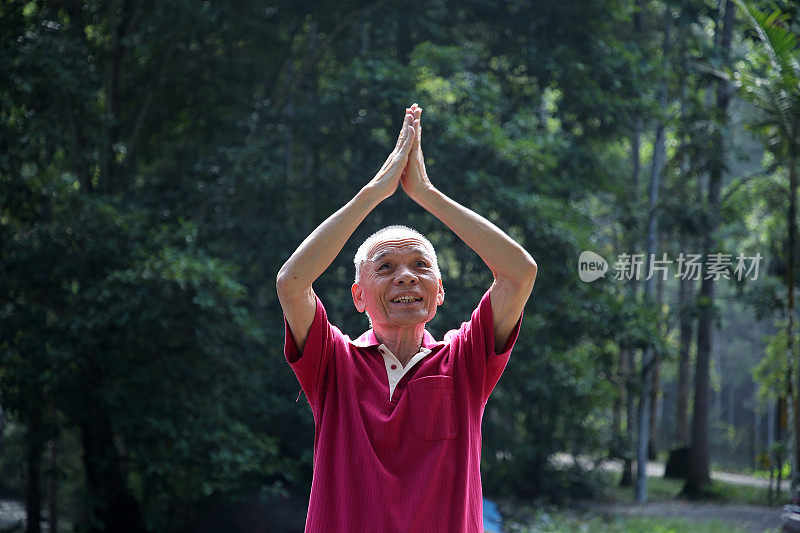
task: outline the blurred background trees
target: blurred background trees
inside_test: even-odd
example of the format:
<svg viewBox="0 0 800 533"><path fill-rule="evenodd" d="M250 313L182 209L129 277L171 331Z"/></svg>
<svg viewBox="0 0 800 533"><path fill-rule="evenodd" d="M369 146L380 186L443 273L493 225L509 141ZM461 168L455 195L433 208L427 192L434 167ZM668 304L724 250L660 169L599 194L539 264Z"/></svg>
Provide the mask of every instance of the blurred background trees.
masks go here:
<svg viewBox="0 0 800 533"><path fill-rule="evenodd" d="M313 421L282 353L284 331L273 276L299 242L375 173L390 148L404 108L416 100L426 111L426 163L436 186L504 228L533 254L541 268L514 355L487 408L484 424L484 485L486 492L558 499L590 490L590 484L552 459L559 452L624 459L631 474L635 447L645 437L651 456L708 439L695 473L713 463L745 468L790 436L786 419L798 390L794 312L797 150L797 121L797 13L795 4L782 2L780 15L759 18L752 5L691 0L404 2L213 2L108 0L104 1L9 1L0 5L0 486L26 498L31 518L43 508L86 531L171 531L185 526L212 504L255 494L303 493L310 485ZM350 304L351 257L363 237L388 223L407 223L427 233L438 249L449 298L429 327L437 336L466 319L492 278L478 258L436 221L399 193L368 218L316 286L334 322L353 337L368 327ZM656 271L649 293L643 289L651 262L642 263L640 279L614 279L614 265L623 254L644 254L651 249L672 259L666 280ZM732 254L726 277L709 281L676 276L679 254ZM610 262L607 278L584 284L576 274L580 251L594 250ZM737 254L764 257L757 277L735 275ZM763 39L783 31L777 71ZM635 433L638 406L647 407L646 430ZM695 354L707 378L692 380ZM696 479L686 490L700 491L708 479Z"/></svg>

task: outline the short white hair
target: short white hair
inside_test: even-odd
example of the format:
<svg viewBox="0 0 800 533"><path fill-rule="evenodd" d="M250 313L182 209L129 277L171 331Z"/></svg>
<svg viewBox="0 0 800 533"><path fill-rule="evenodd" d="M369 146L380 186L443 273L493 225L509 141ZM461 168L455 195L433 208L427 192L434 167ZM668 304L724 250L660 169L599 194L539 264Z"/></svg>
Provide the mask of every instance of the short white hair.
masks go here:
<svg viewBox="0 0 800 533"><path fill-rule="evenodd" d="M369 260L368 254L371 247L382 240L387 233L404 233L417 238L422 241L429 250L432 256L434 271L438 279L442 277L439 268L437 255L435 249L431 243L423 234L416 230L407 226L401 225L391 225L377 231L368 237L359 247L354 257L355 273L355 282L359 283L361 270L364 263Z"/></svg>

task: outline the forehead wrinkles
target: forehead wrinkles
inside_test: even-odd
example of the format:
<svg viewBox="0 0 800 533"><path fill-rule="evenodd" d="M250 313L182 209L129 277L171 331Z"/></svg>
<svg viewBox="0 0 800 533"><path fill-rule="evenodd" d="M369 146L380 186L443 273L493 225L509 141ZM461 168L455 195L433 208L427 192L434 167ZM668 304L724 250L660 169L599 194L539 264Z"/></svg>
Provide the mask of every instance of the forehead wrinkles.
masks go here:
<svg viewBox="0 0 800 533"><path fill-rule="evenodd" d="M368 260L374 260L379 256L383 256L392 253L421 253L432 258L433 254L428 248L424 242L417 238L411 237L406 238L399 238L383 240L376 243L371 246L367 255Z"/></svg>

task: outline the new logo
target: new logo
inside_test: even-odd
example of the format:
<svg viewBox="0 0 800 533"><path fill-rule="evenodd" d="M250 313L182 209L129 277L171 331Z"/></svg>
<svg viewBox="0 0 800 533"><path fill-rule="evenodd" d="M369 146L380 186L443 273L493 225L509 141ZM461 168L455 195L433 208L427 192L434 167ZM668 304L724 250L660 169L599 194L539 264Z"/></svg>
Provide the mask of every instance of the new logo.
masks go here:
<svg viewBox="0 0 800 533"><path fill-rule="evenodd" d="M578 263L579 277L584 282L591 282L605 276L606 273L609 267L607 261L600 255L591 251L583 251L579 257Z"/></svg>

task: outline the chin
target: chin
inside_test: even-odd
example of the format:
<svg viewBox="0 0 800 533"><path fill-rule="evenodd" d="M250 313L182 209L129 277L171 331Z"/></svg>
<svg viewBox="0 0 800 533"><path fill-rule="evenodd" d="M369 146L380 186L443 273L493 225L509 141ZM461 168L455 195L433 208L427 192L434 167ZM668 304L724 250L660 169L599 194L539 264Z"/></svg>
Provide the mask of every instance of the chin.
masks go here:
<svg viewBox="0 0 800 533"><path fill-rule="evenodd" d="M393 325L398 326L402 326L406 327L411 326L415 326L422 323L423 324L430 320L431 317L427 315L417 315L415 316L408 316L396 317L392 321Z"/></svg>

